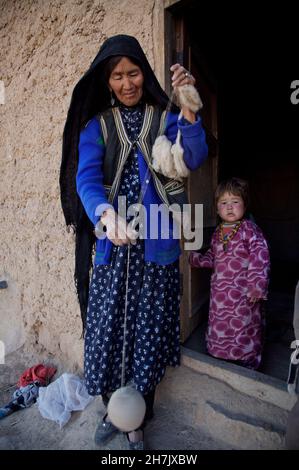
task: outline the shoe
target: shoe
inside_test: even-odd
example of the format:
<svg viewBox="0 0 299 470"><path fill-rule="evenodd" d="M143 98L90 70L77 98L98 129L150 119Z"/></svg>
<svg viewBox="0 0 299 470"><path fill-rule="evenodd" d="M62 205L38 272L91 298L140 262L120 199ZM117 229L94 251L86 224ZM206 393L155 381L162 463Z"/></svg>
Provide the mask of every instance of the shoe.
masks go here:
<svg viewBox="0 0 299 470"><path fill-rule="evenodd" d="M129 433L126 433L127 442L128 446L128 450L132 450L136 451L141 450L145 450L144 439L144 431L142 431L143 435L143 439L139 441L135 442L130 441L129 437Z"/></svg>
<svg viewBox="0 0 299 470"><path fill-rule="evenodd" d="M102 420L98 425L95 432L94 440L97 445L99 445L103 444L107 442L114 437L114 435L118 433L119 431L120 430L111 423L106 421L107 416L107 412Z"/></svg>

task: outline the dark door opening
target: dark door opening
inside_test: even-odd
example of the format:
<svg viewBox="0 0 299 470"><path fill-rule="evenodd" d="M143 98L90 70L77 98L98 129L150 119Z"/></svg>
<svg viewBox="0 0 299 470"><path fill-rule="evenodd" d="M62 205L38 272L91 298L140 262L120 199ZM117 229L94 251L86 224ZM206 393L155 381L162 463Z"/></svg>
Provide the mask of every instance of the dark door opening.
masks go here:
<svg viewBox="0 0 299 470"><path fill-rule="evenodd" d="M287 378L291 342L294 338L292 325L295 287L299 277L299 184L298 137L295 129L297 110L290 100L290 83L296 78L295 61L295 25L288 11L271 5L271 11L263 12L260 7L251 3L242 5L242 11L225 3L221 7L213 2L185 1L177 3L170 11L174 23L184 25L183 51L188 51L183 56L186 66L198 71L198 78L203 77L204 83L209 83L217 95L217 181L237 175L249 181L251 196L250 211L268 241L271 258L271 273L268 300L266 304L266 330L263 360L260 371L283 380ZM201 308L201 323L183 345L201 352L205 352L204 331L207 323L208 307L207 301ZM285 35L278 34L284 22L287 29ZM191 277L190 290L198 279ZM205 95L205 85L203 91L199 81L199 88ZM207 117L203 116L203 122L207 124Z"/></svg>

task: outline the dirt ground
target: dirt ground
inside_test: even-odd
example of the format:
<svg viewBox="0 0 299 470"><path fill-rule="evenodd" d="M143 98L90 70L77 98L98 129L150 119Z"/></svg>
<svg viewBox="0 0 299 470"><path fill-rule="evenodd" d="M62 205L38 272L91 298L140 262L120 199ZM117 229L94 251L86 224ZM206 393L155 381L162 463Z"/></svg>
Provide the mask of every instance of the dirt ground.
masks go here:
<svg viewBox="0 0 299 470"><path fill-rule="evenodd" d="M284 445L284 435L287 416L287 412L238 392L222 382L203 374L196 373L183 366L175 369L170 369L157 389L154 417L146 427L146 448L154 450L183 450L266 449L282 449ZM96 446L93 439L97 423L104 416L105 410L100 397L96 397L84 410L74 412L66 425L61 430L57 423L42 417L36 404L26 409L15 412L0 421L0 449L15 450L39 450L43 449L60 450L127 450L126 434L120 433L103 448ZM0 391L0 400L1 406L10 401L17 381L24 370L40 362L57 365L57 372L53 379L54 380L64 372L76 373L80 376L80 371L66 370L60 365L48 360L38 361L33 357L27 357L20 351L7 356L5 365L0 365L1 376Z"/></svg>

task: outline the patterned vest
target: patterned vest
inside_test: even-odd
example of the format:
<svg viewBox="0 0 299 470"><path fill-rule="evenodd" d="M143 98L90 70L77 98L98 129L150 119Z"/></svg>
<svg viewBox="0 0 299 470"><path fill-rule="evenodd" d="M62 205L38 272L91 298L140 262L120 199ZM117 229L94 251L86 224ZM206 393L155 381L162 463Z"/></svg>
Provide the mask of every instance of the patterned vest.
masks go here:
<svg viewBox="0 0 299 470"><path fill-rule="evenodd" d="M156 190L162 201L167 205L176 203L181 206L188 202L187 196L182 182L168 178L161 174L154 171L151 166L152 158L152 147L156 138L161 132L165 124L165 117L166 113L157 107L146 105L144 118L142 128L137 140L132 143L128 138L122 121L120 112L118 107L109 109L97 115L97 118L100 124L106 149L103 168L104 178L104 185L107 192L109 202L113 202L118 193L122 172L126 161L132 149L136 146L144 157L151 171Z"/></svg>

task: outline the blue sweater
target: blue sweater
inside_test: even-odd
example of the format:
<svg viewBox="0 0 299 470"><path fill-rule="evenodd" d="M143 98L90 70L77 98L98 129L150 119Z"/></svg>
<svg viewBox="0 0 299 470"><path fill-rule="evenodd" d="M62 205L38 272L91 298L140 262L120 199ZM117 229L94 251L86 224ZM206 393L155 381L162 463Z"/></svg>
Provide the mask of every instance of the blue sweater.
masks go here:
<svg viewBox="0 0 299 470"><path fill-rule="evenodd" d="M104 177L102 169L105 156L105 147L102 136L102 131L98 121L94 116L80 133L79 148L79 161L76 181L78 194L89 218L94 225L98 222L101 213L111 205L108 201L103 181ZM192 125L183 118L178 122L178 115L169 113L164 133L169 140L174 143L179 128L182 136L181 143L184 149L184 160L186 165L190 170L194 170L201 166L207 156L208 151L204 132L200 118ZM145 261L151 261L162 265L169 264L177 260L181 252L179 240L172 238L172 224L169 225L169 239L162 239L160 233L157 239L145 238ZM97 239L94 264L110 264L112 242L106 237L102 239ZM143 204L146 208L148 228L150 223L149 213L151 204L161 204L162 202L156 191L153 180L151 179L143 199ZM138 161L140 182L143 182L147 169L147 165L139 149L137 153ZM96 212L100 215L95 215L96 209L100 204L101 210ZM114 209L117 210L117 198L115 198Z"/></svg>

